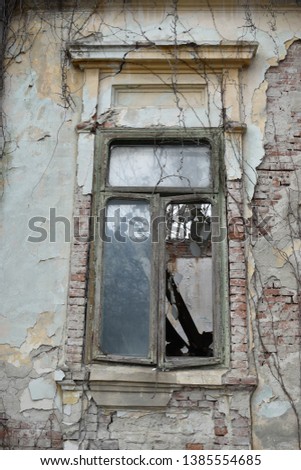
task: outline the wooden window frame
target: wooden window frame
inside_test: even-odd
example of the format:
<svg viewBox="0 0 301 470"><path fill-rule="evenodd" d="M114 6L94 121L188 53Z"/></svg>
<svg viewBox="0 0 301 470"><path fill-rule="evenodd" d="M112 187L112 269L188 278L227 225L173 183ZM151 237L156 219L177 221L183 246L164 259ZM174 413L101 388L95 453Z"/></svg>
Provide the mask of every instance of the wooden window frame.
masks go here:
<svg viewBox="0 0 301 470"><path fill-rule="evenodd" d="M223 135L221 129L216 128L196 129L165 129L104 129L97 131L95 154L93 194L93 214L95 218L105 206L106 201L112 199L149 200L152 207L152 216L162 216L168 203L173 202L189 202L206 201L211 203L214 210L214 215L219 217L220 225L225 228L226 224L224 185L224 171L222 159L223 151ZM162 370L181 368L208 366L214 367L223 365L225 361L227 342L226 334L228 318L227 297L228 290L227 279L227 238L224 232L223 240L214 247L213 273L214 283L213 292L214 316L214 357L185 357L165 358L164 352L165 324L164 306L165 302L165 263L158 261L164 259L165 249L164 244L153 243L152 261L150 342L151 348L151 354L149 359L116 355L112 356L102 354L99 345L101 314L102 264L102 243L96 235L91 244L90 253L86 356L87 362L104 363L119 363L154 366ZM109 165L110 147L113 143L132 143L143 144L147 142L159 145L167 142L173 144L179 142L186 142L196 141L209 143L211 148L212 170L212 186L210 190L201 188L155 188L151 191L144 187L112 187L106 185ZM159 240L165 240L164 227L161 223L159 236ZM103 222L100 217L99 231L103 230ZM158 277L159 283L155 282Z"/></svg>

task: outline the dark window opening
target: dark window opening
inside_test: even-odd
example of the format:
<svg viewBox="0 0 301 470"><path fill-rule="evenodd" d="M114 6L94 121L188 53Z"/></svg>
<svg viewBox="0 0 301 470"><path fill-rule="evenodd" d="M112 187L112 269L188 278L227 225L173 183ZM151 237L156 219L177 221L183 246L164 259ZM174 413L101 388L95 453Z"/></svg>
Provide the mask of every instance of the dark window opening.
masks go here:
<svg viewBox="0 0 301 470"><path fill-rule="evenodd" d="M211 238L211 204L205 203L189 204L174 203L167 206L166 213L167 236L166 241L166 328L166 356L188 356L209 357L214 355L212 347L213 339L212 290L212 261Z"/></svg>

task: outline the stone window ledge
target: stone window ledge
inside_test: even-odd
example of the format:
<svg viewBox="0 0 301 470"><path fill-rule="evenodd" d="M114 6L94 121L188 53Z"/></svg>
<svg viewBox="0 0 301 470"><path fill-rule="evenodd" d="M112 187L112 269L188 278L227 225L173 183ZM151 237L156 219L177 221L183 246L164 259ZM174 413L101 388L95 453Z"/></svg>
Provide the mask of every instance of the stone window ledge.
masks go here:
<svg viewBox="0 0 301 470"><path fill-rule="evenodd" d="M227 367L210 368L163 371L140 366L92 364L88 366L89 374L89 380L83 382L79 380L57 380L64 394L81 392L84 388L97 405L109 409L163 408L167 406L174 392L186 388L200 388L223 389L230 386L252 388L256 385L256 378L252 376L240 377L228 377L229 371ZM56 379L63 379L59 375Z"/></svg>
<svg viewBox="0 0 301 470"><path fill-rule="evenodd" d="M201 369L193 368L183 370L179 369L175 370L167 370L163 371L159 369L136 365L104 365L92 364L90 367L90 382L105 381L118 381L122 383L128 382L133 383L157 384L168 386L201 386L217 386L223 384L223 376L229 369L225 367L215 368L205 368Z"/></svg>
<svg viewBox="0 0 301 470"><path fill-rule="evenodd" d="M141 366L115 365L103 365L94 364L89 367L90 372L89 379L86 383L87 389L98 406L114 409L119 408L157 408L166 407L172 396L172 393L185 387L194 387L219 388L224 386L223 376L228 370L227 368L205 369L190 369L182 370L162 371ZM58 381L64 393L81 389L83 384L79 385L77 381L69 380Z"/></svg>

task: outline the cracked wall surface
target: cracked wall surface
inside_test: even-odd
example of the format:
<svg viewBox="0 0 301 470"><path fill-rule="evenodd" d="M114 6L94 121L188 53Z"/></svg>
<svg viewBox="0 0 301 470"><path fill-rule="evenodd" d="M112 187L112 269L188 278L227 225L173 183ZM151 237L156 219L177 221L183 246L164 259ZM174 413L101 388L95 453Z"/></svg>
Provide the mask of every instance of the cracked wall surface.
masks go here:
<svg viewBox="0 0 301 470"><path fill-rule="evenodd" d="M6 53L5 96L3 106L5 118L4 192L1 199L3 287L1 298L0 358L2 365L0 372L0 441L4 448L61 448L64 442L65 448L129 449L156 448L248 448L280 448L291 449L300 447L300 286L299 174L300 170L301 48L301 8L293 2L289 5L249 2L244 7L225 2L178 2L156 2L131 2L124 8L120 2L104 2L97 10L89 1L74 11L70 6L64 10L47 9L42 3L15 13ZM200 387L174 391L164 411L105 409L96 404L88 389L87 371L83 366L82 350L85 343L85 315L88 245L79 242L72 245L73 214L80 216L80 231L82 238L90 234L87 219L90 212L93 169L94 136L90 133L76 135L80 122L88 126L95 111L95 92L99 85L92 71L89 77L91 96L82 96L84 74L72 65L65 54L68 42L93 35L103 43L133 44L137 42L216 43L241 40L259 42L258 51L251 65L240 72L241 117L246 126L243 142L243 166L235 160L235 151L227 156L229 207L242 220L233 229L229 226L231 263L246 262L246 271L229 283L232 302L239 302L247 284L249 297L248 306L241 306L241 324L232 324L232 370L241 368L247 351L252 351L251 370L258 378L258 386L251 400L251 389L220 387L213 391ZM120 98L130 105L117 113L103 116L103 122L126 127L134 124L167 126L179 119L177 110L165 114L157 110L137 109L125 93ZM113 77L102 77L97 115L105 114ZM201 107L198 113L186 112L184 122L189 126L209 126ZM213 99L215 125L224 127L221 99L217 91ZM232 235L244 222L249 236L242 238ZM239 111L226 102L226 113L229 119ZM250 338L244 340L242 327L247 321L247 313ZM61 382L72 380L71 388L62 393ZM238 212L236 202L238 193L243 195ZM72 375L67 359L72 357ZM50 215L50 208L55 208L54 220ZM200 77L201 86L206 82L206 77ZM33 217L35 225L27 225ZM217 84L211 81L211 91Z"/></svg>
<svg viewBox="0 0 301 470"><path fill-rule="evenodd" d="M292 444L298 448L298 437L300 402L300 258L299 201L300 158L301 142L300 124L301 112L300 101L301 42L297 41L290 45L287 55L277 66L270 67L266 74L267 90L267 118L265 130L265 156L258 169L258 180L254 197L254 216L259 219L267 218L267 235L259 237L254 243L253 252L255 263L253 278L254 295L252 300L255 317L255 344L259 386L254 395L254 443L260 446L263 441L267 447L291 448Z"/></svg>
<svg viewBox="0 0 301 470"><path fill-rule="evenodd" d="M156 411L138 410L100 410L93 401L87 399L82 422L75 427L70 427L66 432L67 441L66 448L73 449L76 437L83 449L175 449L195 449L224 448L243 448L249 444L250 438L249 415L249 393L236 390L231 393L220 390L219 391L206 389L198 390L187 388L173 394L168 405L165 410Z"/></svg>

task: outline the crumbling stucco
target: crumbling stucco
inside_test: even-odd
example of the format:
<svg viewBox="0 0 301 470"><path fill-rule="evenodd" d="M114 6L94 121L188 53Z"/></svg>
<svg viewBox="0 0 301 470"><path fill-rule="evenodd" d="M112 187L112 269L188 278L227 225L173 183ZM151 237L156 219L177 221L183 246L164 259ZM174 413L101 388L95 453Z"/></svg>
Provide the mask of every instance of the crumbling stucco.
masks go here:
<svg viewBox="0 0 301 470"><path fill-rule="evenodd" d="M252 214L252 200L271 197L269 182L258 183L258 169L265 160L265 147L274 135L286 142L293 126L286 111L300 113L300 88L279 96L277 86L272 91L284 113L273 114L274 122L269 116L270 67L278 67L301 36L300 7L272 9L248 6L248 16L244 8L209 5L180 4L176 12L174 3L162 2L154 9L146 5L124 8L116 1L95 13L91 10L76 12L71 37L69 28L72 12L24 11L28 35L19 55L18 42L7 54L8 61L15 51L19 58L10 62L5 79L6 153L3 160L5 187L0 203L3 226L3 253L4 279L1 305L0 358L4 365L1 371L1 409L14 424L28 422L38 429L56 412L55 431L64 434L65 448L158 448L184 448L190 443L199 443L205 448L250 447L249 408L250 392L233 391L231 395L222 391L207 391L195 389L174 395L165 411L152 413L138 411L102 410L81 390L64 390L62 398L59 384L67 377L64 347L68 289L70 274L71 244L64 240L65 230L62 222L56 223L56 242L49 241L49 207L57 208L57 215L72 221L74 205L74 187L79 185L81 195L90 195L92 188L94 144L94 134L79 130L79 123L93 124L96 118L116 108L109 124L122 127L175 126L199 127L224 126L224 120L247 124L244 136L226 131L226 170L230 181L243 181L245 193L244 214L249 221ZM249 310L253 329L250 335L259 381L252 403L253 443L255 448L298 448L296 412L300 411L299 357L296 340L285 334L287 347L282 350L267 342L268 351L262 351L257 319L259 301L265 302L265 295L278 296L272 314L275 321L282 321L279 306L284 297L298 311L299 280L298 276L300 241L289 229L297 230L295 221L291 224L284 222L287 210L299 195L299 173L294 175L289 158L283 168L290 171L290 193L284 177L275 208L276 225L270 230L274 243L264 237L245 241L250 291ZM202 98L182 111L176 107L139 106L140 95L136 95L125 108L112 92L112 86L144 85L144 90L154 87L154 97L160 96L162 84L182 85L177 68L159 78L129 73L125 80L114 73L89 70L81 71L61 60L68 41L91 35L93 40L110 45L113 41L128 44L144 41L152 43L218 43L222 41L259 41L258 52L249 68L240 72L240 90L235 89L237 83L229 75L228 82L235 85L226 100L220 91L218 78L201 73L191 80L193 86L200 85ZM29 242L29 219L39 216L47 220L39 225L47 231L48 238L41 243ZM11 439L12 447L48 447L50 441L41 440L37 439ZM289 392L289 396L274 377L266 360L279 359L282 378ZM11 29L17 31L20 18L16 12ZM241 106L230 97L240 92ZM265 294L266 289L292 289L284 291ZM80 282L83 272L75 272L74 282ZM73 310L82 315L82 305L73 305ZM76 347L82 340L78 335L70 347ZM288 327L281 323L279 328L286 332ZM60 441L53 437L51 443ZM238 158L242 151L243 161Z"/></svg>

